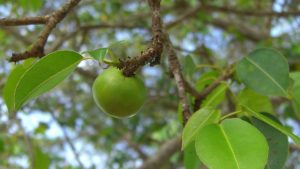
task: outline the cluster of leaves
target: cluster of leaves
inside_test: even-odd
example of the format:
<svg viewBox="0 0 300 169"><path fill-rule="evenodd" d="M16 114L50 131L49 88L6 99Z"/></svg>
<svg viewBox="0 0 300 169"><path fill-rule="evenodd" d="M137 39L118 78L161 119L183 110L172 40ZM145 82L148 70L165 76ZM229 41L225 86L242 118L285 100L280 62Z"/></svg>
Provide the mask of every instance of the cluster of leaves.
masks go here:
<svg viewBox="0 0 300 169"><path fill-rule="evenodd" d="M204 103L202 108L194 113L183 130L182 139L183 139L182 146L186 152L193 152L188 154L186 160L196 160L188 163L186 168L196 168L190 167L190 163L195 164L199 164L198 159L190 156L198 155L199 159L207 166L212 169L225 169L242 168L249 169L265 167L275 169L279 169L283 168L287 159L288 151L288 141L287 137L290 137L299 148L300 146L300 138L292 133L289 129L283 126L275 116L267 96L281 96L291 99L297 112L299 94L297 94L299 87L299 73L293 72L289 74L289 68L286 59L278 52L272 49L264 48L252 52L237 63L236 72L240 81L245 84L247 88L241 92L237 99L236 99L238 110L221 117L220 110L216 109L216 104L204 104L207 103L219 103L218 95L211 93L215 98L210 100L212 96L208 97ZM227 118L233 115L238 115L239 118ZM223 90L215 89L219 93Z"/></svg>

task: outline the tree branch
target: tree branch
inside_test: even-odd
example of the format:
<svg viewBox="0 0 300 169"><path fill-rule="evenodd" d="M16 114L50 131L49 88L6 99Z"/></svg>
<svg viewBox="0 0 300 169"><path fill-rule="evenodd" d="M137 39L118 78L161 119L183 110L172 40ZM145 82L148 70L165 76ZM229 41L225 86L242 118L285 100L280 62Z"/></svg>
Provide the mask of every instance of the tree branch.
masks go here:
<svg viewBox="0 0 300 169"><path fill-rule="evenodd" d="M80 1L81 0L69 0L66 4L59 9L55 11L51 14L49 16L45 16L47 19L46 25L36 41L33 43L31 49L28 50L22 53L13 53L11 58L10 60L11 62L15 62L32 57L43 57L44 55L44 47L51 32L60 21L67 15L69 11L77 5Z"/></svg>
<svg viewBox="0 0 300 169"><path fill-rule="evenodd" d="M163 50L163 44L162 25L160 15L160 1L162 0L148 0L148 3L151 9L152 15L152 42L149 48L144 51L141 52L141 55L138 56L127 60L121 60L119 65L117 66L124 72L122 73L126 76L130 76L134 75L134 73L139 67L144 65L150 62L150 66L152 66L159 63L160 61L160 57Z"/></svg>
<svg viewBox="0 0 300 169"><path fill-rule="evenodd" d="M240 10L233 7L223 6L214 6L206 4L202 6L201 9L205 11L212 11L216 12L229 13L233 14L249 16L260 17L267 17L271 16L278 17L286 17L293 16L295 17L300 15L300 11L285 11L281 12L269 11L258 11L255 9L251 10Z"/></svg>
<svg viewBox="0 0 300 169"><path fill-rule="evenodd" d="M4 18L0 19L0 26L19 26L24 25L41 24L46 24L48 20L49 19L47 15L45 16L30 17L18 18Z"/></svg>
<svg viewBox="0 0 300 169"><path fill-rule="evenodd" d="M180 64L177 58L175 50L172 45L170 40L167 34L166 35L166 48L168 52L168 56L170 69L173 75L174 76L178 91L179 98L181 102L183 110L183 125L185 125L189 118L190 118L191 114L189 107L188 101L186 97L186 91L187 93L186 85L187 87L187 82L185 81L180 69Z"/></svg>

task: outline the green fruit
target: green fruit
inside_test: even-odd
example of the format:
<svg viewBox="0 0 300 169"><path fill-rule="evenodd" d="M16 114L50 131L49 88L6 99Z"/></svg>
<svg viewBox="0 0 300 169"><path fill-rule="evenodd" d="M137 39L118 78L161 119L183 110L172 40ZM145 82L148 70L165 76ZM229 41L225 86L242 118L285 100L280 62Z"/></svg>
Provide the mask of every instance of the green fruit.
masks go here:
<svg viewBox="0 0 300 169"><path fill-rule="evenodd" d="M146 89L142 80L136 77L128 77L124 76L120 70L114 67L111 67L103 71L103 73L98 76L93 85L93 96L96 103L101 110L106 113L114 117L119 118L123 118L132 116L136 114L138 110L142 107L146 99L147 93Z"/></svg>

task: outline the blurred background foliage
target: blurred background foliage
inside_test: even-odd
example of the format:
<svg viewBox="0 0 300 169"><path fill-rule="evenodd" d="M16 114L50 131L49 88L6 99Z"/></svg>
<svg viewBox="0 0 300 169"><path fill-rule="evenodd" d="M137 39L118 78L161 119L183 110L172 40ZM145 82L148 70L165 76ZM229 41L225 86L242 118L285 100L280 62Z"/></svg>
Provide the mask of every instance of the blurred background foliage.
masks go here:
<svg viewBox="0 0 300 169"><path fill-rule="evenodd" d="M176 86L170 76L167 59L163 53L161 64L153 67L145 66L139 71L148 89L148 99L141 111L132 118L120 120L111 118L98 109L92 99L91 88L94 79L106 66L93 61L86 61L81 64L74 74L53 90L29 103L15 115L8 114L2 98L0 98L0 168L29 168L30 164L36 169L53 168L61 168L70 169L81 168L80 163L86 168L105 168L130 169L141 165L143 161L155 153L163 142L180 135L182 127L178 117L178 99ZM251 16L234 13L210 10L196 10L193 17L188 17L168 29L171 39L175 46L185 78L200 91L206 86L201 81L205 76L214 79L221 73L225 66L237 60L256 48L261 47L274 47L283 53L289 61L291 71L300 71L300 16L283 17L271 16ZM59 24L49 37L46 47L46 53L60 49L70 49L80 52L107 46L113 42L123 40L127 40L128 44L112 50L120 58L132 57L137 55L144 49L151 40L151 18L149 9L146 1L120 0L84 0ZM42 29L42 24L16 27L0 27L0 91L1 95L7 77L14 64L7 61L13 52L21 52L26 50L35 40ZM17 1L7 0L0 0L0 18L45 15L60 7L66 2L62 0L21 0ZM300 10L300 0L211 0L200 1L213 6L224 7L255 12L264 11L272 11L276 12ZM300 112L295 112L290 102L286 100L275 98L270 98L272 102L263 97L264 106L265 110L273 110L284 124L289 125L299 136L300 130ZM197 0L163 0L161 12L165 24L175 21L186 13L193 10L201 3ZM176 152L162 169L183 168L183 152ZM286 168L296 168L300 166L299 150L291 148ZM235 109L231 102L230 94L227 94L219 107L226 113ZM257 94L245 92L238 94L249 96L243 102L248 102L257 98ZM229 86L236 94L244 87L235 82ZM207 85L213 81L208 79Z"/></svg>

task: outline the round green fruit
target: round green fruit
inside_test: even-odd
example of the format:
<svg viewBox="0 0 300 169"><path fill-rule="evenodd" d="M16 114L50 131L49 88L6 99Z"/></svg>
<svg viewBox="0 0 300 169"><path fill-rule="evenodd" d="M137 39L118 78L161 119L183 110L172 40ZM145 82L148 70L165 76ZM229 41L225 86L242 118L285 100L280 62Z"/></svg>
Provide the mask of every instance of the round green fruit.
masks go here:
<svg viewBox="0 0 300 169"><path fill-rule="evenodd" d="M147 96L147 92L145 87L143 81L135 76L129 77L124 76L120 70L114 67L111 67L103 71L103 73L98 76L93 85L93 96L96 103L101 110L106 113L114 117L118 118L122 118L129 117L135 115L145 102Z"/></svg>

